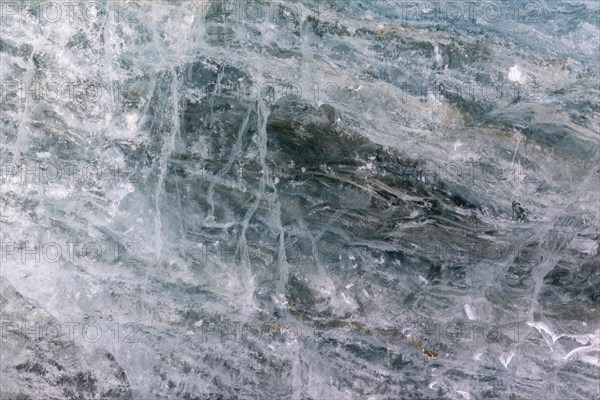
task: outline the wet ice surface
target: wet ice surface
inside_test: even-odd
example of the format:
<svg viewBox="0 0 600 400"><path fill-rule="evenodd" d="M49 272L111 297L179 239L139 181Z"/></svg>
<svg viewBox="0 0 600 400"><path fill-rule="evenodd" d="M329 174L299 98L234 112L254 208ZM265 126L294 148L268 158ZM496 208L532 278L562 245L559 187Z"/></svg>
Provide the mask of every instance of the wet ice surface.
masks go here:
<svg viewBox="0 0 600 400"><path fill-rule="evenodd" d="M237 2L145 1L126 3L100 1L98 14L52 22L33 13L4 13L0 46L2 58L1 324L1 398L272 399L587 399L598 397L599 338L598 175L598 4L593 1L497 2L435 14L428 4L374 1L277 3Z"/></svg>

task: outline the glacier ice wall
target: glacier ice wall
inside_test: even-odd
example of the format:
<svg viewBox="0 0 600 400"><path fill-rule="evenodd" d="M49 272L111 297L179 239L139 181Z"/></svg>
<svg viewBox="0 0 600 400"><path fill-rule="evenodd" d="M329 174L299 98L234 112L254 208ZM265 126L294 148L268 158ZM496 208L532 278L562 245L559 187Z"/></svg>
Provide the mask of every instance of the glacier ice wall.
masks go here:
<svg viewBox="0 0 600 400"><path fill-rule="evenodd" d="M0 397L8 399L586 399L599 397L600 338L599 181L599 7L597 1L513 1L455 2L354 0L342 1L200 1L188 0L126 1L99 0L94 2L1 1L1 134Z"/></svg>

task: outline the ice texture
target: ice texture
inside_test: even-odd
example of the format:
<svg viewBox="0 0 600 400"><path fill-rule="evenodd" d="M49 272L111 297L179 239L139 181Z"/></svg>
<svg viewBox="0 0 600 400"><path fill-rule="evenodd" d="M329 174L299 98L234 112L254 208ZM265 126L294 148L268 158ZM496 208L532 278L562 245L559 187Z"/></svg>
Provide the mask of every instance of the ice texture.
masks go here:
<svg viewBox="0 0 600 400"><path fill-rule="evenodd" d="M0 398L5 399L511 399L591 399L600 397L599 150L600 9L596 1L462 2L195 0L120 1L100 0L92 2L3 1L0 32L1 118Z"/></svg>

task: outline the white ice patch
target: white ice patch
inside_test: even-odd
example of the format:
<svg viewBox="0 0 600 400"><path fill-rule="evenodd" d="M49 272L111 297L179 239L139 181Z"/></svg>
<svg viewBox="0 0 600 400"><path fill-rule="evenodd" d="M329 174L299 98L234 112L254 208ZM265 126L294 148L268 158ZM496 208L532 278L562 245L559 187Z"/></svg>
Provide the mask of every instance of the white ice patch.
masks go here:
<svg viewBox="0 0 600 400"><path fill-rule="evenodd" d="M434 56L436 64L436 65L441 66L442 66L443 62L443 58L440 51L439 47L437 43L434 43L433 47L434 49Z"/></svg>
<svg viewBox="0 0 600 400"><path fill-rule="evenodd" d="M500 361L507 370L508 368L508 366L512 359L514 355L513 351L509 353L504 353L499 357Z"/></svg>
<svg viewBox="0 0 600 400"><path fill-rule="evenodd" d="M588 339L590 340L585 343L591 343L590 345L577 347L568 353L564 358L567 360L575 357L585 362L596 366L600 366L600 336L597 335L599 331L596 331L596 335L588 334L590 335L563 335L568 337L575 338L578 342L583 343Z"/></svg>
<svg viewBox="0 0 600 400"><path fill-rule="evenodd" d="M519 66L515 64L516 65L514 65L508 69L508 79L513 82L518 82L516 83L523 84L525 81L525 77Z"/></svg>
<svg viewBox="0 0 600 400"><path fill-rule="evenodd" d="M412 212L411 213L409 216L411 218L415 218L421 215L421 212L417 210L416 210Z"/></svg>
<svg viewBox="0 0 600 400"><path fill-rule="evenodd" d="M556 340L562 336L563 335L556 335L546 323L542 322L527 322L527 325L536 328L542 336L546 341L549 347L553 352L554 350L552 346ZM551 339L552 343L550 342L546 336L547 335L549 335Z"/></svg>
<svg viewBox="0 0 600 400"><path fill-rule="evenodd" d="M60 186L51 186L47 189L46 193L48 197L55 199L63 199L67 198L71 195L72 189Z"/></svg>
<svg viewBox="0 0 600 400"><path fill-rule="evenodd" d="M365 165L358 168L360 170L372 170L374 165L370 162L367 162Z"/></svg>
<svg viewBox="0 0 600 400"><path fill-rule="evenodd" d="M472 320L476 320L477 318L476 314L471 304L465 304L464 307L465 314L466 314L468 319L472 321Z"/></svg>

